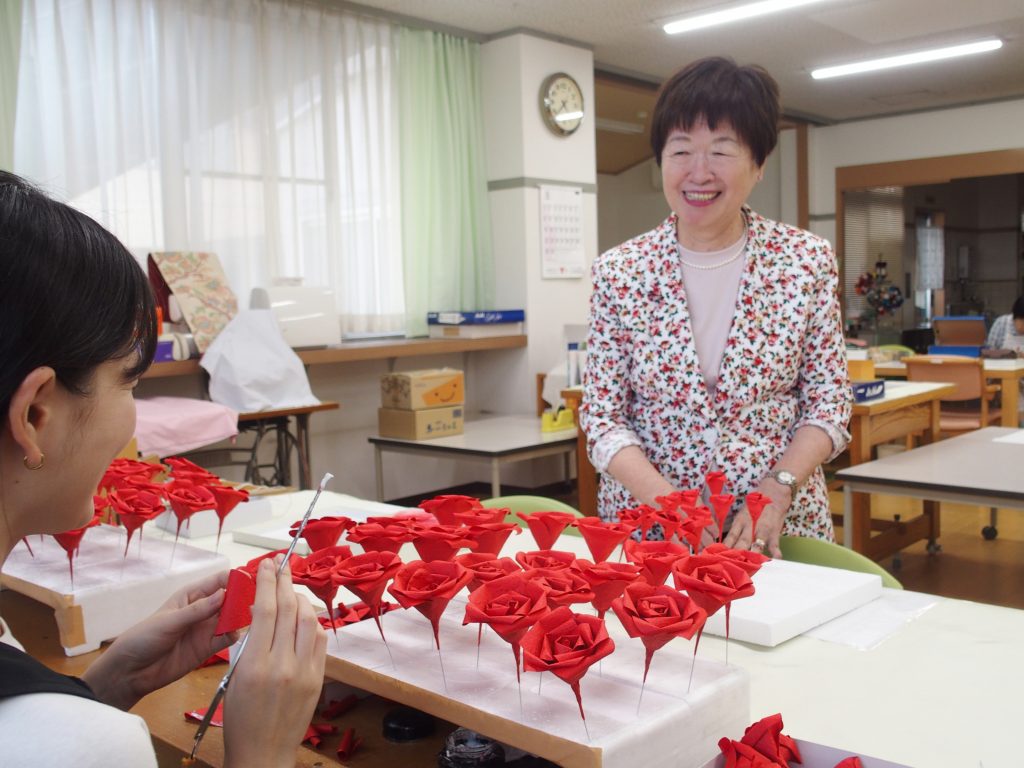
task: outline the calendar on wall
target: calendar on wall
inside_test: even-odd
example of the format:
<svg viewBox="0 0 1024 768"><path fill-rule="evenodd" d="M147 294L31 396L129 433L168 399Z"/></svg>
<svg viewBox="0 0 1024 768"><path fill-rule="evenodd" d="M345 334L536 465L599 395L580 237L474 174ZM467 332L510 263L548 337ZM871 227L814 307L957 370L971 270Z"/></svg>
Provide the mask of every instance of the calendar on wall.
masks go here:
<svg viewBox="0 0 1024 768"><path fill-rule="evenodd" d="M540 214L542 278L583 278L585 269L583 209L583 190L579 187L540 185Z"/></svg>

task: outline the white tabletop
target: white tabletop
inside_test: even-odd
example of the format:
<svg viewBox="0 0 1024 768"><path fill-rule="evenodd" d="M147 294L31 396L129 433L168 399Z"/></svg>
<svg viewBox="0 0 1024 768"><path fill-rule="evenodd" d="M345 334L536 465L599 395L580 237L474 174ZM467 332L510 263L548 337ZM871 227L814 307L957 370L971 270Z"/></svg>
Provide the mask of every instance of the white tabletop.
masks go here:
<svg viewBox="0 0 1024 768"><path fill-rule="evenodd" d="M986 372L1009 372L1024 371L1024 359L1020 358L1014 359L983 359L983 367ZM906 368L904 363L896 361L890 362L881 362L875 364L876 373L884 375L896 375L905 374Z"/></svg>
<svg viewBox="0 0 1024 768"><path fill-rule="evenodd" d="M944 383L928 382L886 381L884 397L876 398L855 404L855 406L870 406L895 402L910 397L938 390L950 386Z"/></svg>
<svg viewBox="0 0 1024 768"><path fill-rule="evenodd" d="M1019 740L1020 722L1019 691L1024 690L1024 664L1021 660L1021 640L1024 636L1024 611L937 597L934 606L912 620L898 610L899 601L913 600L914 593L884 590L881 600L858 610L866 613L843 617L859 627L880 615L887 615L897 630L870 650L857 649L854 637L844 638L839 624L840 643L802 635L771 649L731 641L728 661L747 670L751 677L751 720L780 711L787 733L793 736L920 768L1018 768L1021 764ZM283 517L300 517L313 493L307 491L274 498L275 513ZM242 563L266 550L223 541L219 550L236 563ZM725 659L725 640L705 635L699 653L710 659ZM557 544L561 548L585 553L582 538L564 535ZM529 532L510 538L510 549L530 548ZM352 498L329 494L323 500L325 507L352 503ZM213 548L213 537L189 543Z"/></svg>
<svg viewBox="0 0 1024 768"><path fill-rule="evenodd" d="M497 456L550 445L576 443L576 428L543 433L540 419L532 416L502 416L490 418L466 421L463 434L426 440L412 440L390 437L370 436L370 442L383 446L391 445L410 446L425 451L437 450L491 456Z"/></svg>

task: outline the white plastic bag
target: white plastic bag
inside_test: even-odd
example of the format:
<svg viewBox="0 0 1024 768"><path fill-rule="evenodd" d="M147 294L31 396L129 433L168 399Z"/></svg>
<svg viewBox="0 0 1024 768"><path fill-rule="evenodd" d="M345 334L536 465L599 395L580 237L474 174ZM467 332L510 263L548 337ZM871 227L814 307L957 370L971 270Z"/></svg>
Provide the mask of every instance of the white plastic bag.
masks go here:
<svg viewBox="0 0 1024 768"><path fill-rule="evenodd" d="M200 365L210 374L209 393L211 399L244 413L320 404L320 400L313 396L305 370L300 359L284 340L271 310L241 310L216 337L200 360Z"/></svg>

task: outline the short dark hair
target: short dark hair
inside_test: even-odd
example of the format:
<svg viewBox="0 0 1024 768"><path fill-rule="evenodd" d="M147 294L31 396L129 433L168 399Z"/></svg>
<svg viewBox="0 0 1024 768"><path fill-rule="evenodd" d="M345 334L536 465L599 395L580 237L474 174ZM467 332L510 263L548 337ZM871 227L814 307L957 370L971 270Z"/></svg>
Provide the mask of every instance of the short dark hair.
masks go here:
<svg viewBox="0 0 1024 768"><path fill-rule="evenodd" d="M660 89L652 117L650 139L656 162L660 166L662 153L670 133L677 129L688 131L703 119L712 131L722 122L728 123L751 152L759 167L776 146L780 113L779 88L773 77L763 68L757 65L738 66L732 58L710 57L695 61L676 72Z"/></svg>
<svg viewBox="0 0 1024 768"><path fill-rule="evenodd" d="M11 173L0 171L0 415L6 418L12 396L29 372L43 365L54 368L58 381L69 391L84 396L97 365L137 353L138 358L125 373L127 381L137 378L149 367L156 346L156 316L153 296L147 279L138 263L117 238L88 216L63 203L55 201L27 181Z"/></svg>
<svg viewBox="0 0 1024 768"><path fill-rule="evenodd" d="M1024 319L1024 296L1019 296L1014 302L1012 308L1012 317L1016 319Z"/></svg>

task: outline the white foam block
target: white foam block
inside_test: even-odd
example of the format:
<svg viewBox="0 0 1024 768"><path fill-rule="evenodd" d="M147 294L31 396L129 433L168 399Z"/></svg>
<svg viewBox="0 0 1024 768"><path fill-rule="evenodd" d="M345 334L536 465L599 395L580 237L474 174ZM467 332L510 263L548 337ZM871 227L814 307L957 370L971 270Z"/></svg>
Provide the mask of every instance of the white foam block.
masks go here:
<svg viewBox="0 0 1024 768"><path fill-rule="evenodd" d="M262 497L251 497L249 501L239 503L225 518L222 533L270 520L272 516L272 506L268 498ZM180 528L180 538L198 538L217 535L219 520L214 510L202 510L192 515ZM154 520L158 527L173 534L178 530L177 517L169 510Z"/></svg>
<svg viewBox="0 0 1024 768"><path fill-rule="evenodd" d="M693 661L693 643L675 639L655 654L638 713L645 652L641 641L628 638L612 617L607 623L617 645L614 653L589 669L581 682L582 701L591 738L589 742L570 686L551 674L544 674L538 695L539 673L522 673L522 711L511 646L485 627L477 666L477 625L461 626L466 602L453 599L442 618L440 636L444 667L443 677L429 622L414 610L387 612L382 621L395 663L394 668L372 620L340 629L337 638L329 633L328 675L365 686L369 679L379 694L464 724L512 746L564 764L597 765L603 768L699 768L717 752L717 740L724 734L740 735L749 721L749 680L743 669L697 658L691 693L686 687ZM371 676L352 675L351 664L374 672ZM334 658L346 664L333 664Z"/></svg>
<svg viewBox="0 0 1024 768"><path fill-rule="evenodd" d="M753 596L736 601L731 608L729 638L741 641L772 647L872 601L882 593L881 578L876 575L774 559L766 564L753 576L756 591ZM725 610L719 610L706 623L705 632L725 636Z"/></svg>
<svg viewBox="0 0 1024 768"><path fill-rule="evenodd" d="M97 649L101 643L115 638L123 631L149 615L180 587L190 584L209 574L227 570L229 565L226 557L179 542L175 549L172 539L162 539L160 534L145 526L133 536L128 556L124 556L126 537L124 529L103 525L87 530L74 563L74 584L72 588L67 554L51 536L31 536L29 540L34 558L22 542L18 544L5 563L2 581L4 586L55 608L63 646L69 657Z"/></svg>

